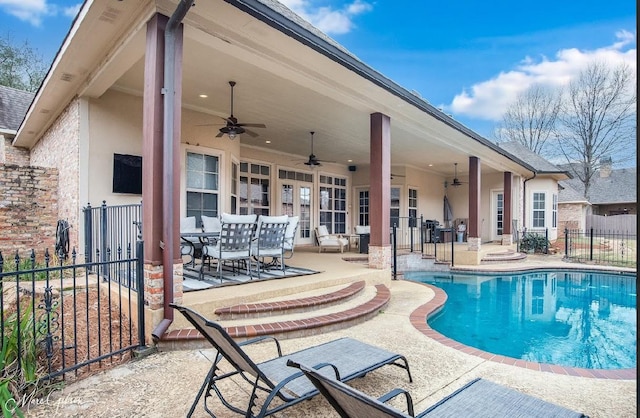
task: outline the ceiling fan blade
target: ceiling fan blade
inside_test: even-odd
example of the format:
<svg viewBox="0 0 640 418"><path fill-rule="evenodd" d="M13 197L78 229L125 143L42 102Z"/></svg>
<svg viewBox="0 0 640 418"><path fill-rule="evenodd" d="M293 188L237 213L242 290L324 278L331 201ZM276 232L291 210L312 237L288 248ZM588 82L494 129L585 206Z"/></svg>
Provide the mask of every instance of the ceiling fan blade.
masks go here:
<svg viewBox="0 0 640 418"><path fill-rule="evenodd" d="M224 134L223 132L219 132L216 136L216 138L222 137Z"/></svg>
<svg viewBox="0 0 640 418"><path fill-rule="evenodd" d="M248 129L243 130L246 132L243 132L254 138L259 136L258 134Z"/></svg>
<svg viewBox="0 0 640 418"><path fill-rule="evenodd" d="M266 126L265 124L257 123L237 123L236 126L250 127L259 128L266 128Z"/></svg>

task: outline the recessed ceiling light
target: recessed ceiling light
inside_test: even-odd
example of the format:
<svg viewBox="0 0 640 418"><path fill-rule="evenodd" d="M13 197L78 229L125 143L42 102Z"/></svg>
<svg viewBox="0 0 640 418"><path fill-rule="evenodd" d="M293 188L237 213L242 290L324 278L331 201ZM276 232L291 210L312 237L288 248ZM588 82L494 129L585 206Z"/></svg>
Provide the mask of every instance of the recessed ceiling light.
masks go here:
<svg viewBox="0 0 640 418"><path fill-rule="evenodd" d="M270 144L272 142L270 140L266 140L265 142L266 144Z"/></svg>
<svg viewBox="0 0 640 418"><path fill-rule="evenodd" d="M347 162L353 162L353 160L352 159L348 159Z"/></svg>
<svg viewBox="0 0 640 418"><path fill-rule="evenodd" d="M432 164L428 164L429 167L432 167L434 165Z"/></svg>
<svg viewBox="0 0 640 418"><path fill-rule="evenodd" d="M206 98L209 96L206 94L200 94L199 97L202 98Z"/></svg>

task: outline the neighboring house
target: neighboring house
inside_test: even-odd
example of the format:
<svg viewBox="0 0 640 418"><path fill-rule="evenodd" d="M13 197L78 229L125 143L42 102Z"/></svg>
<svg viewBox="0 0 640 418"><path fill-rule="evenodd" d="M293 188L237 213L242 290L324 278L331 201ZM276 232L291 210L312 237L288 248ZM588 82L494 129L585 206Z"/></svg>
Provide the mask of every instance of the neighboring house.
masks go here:
<svg viewBox="0 0 640 418"><path fill-rule="evenodd" d="M547 230L549 234L549 241L557 240L560 231L564 229L562 222L563 217L559 206L561 190L558 183L571 178L570 173L555 165L520 143L515 141L499 143L499 146L520 159L529 163L536 170L533 176L524 180L522 194L523 218L517 229L525 228L530 231L542 231Z"/></svg>
<svg viewBox="0 0 640 418"><path fill-rule="evenodd" d="M7 164L24 166L29 164L29 154L28 149L12 147L11 144L21 124L34 97L34 93L24 91L0 85L0 164Z"/></svg>
<svg viewBox="0 0 640 418"><path fill-rule="evenodd" d="M58 217L71 223L71 245L81 249L82 207L88 203L97 206L105 199L109 205L144 202L142 227L149 307L154 313L154 326L171 300L181 301L179 217L239 213L300 215L296 245L312 245L314 227L324 224L331 233L353 233L355 225L370 225L369 268L388 269L391 263L390 228L393 220L414 215L446 223L442 200L447 197L454 219L466 219L467 242L456 259L474 263L480 262L482 243L494 240L511 246L514 220L547 224L554 214L548 212L556 181L567 177L561 172L547 172L478 135L406 89L371 68L281 4L272 0L211 0L192 7L189 1L174 2L96 0L84 3L11 144L29 150L29 164L57 169L61 180L56 188ZM528 204L545 207L526 215ZM231 117L253 126L236 126ZM313 153L323 164L305 165L313 160ZM316 133L312 148L310 132ZM230 80L237 83L231 91Z"/></svg>
<svg viewBox="0 0 640 418"><path fill-rule="evenodd" d="M621 215L637 215L637 168L612 169L611 159L602 162L599 169L592 178L586 199L584 192L584 184L576 178L559 182L562 189L560 195L560 206L564 223L563 228L585 230L593 226L587 221L590 215L612 216ZM635 228L623 228L628 231L635 231ZM635 224L635 220L630 220L633 224Z"/></svg>

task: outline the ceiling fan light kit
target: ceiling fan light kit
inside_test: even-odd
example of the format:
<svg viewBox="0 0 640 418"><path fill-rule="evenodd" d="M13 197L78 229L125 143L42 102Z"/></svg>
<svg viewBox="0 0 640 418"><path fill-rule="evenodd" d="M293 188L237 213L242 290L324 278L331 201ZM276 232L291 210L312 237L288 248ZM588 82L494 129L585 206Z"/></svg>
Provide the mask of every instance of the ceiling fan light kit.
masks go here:
<svg viewBox="0 0 640 418"><path fill-rule="evenodd" d="M239 123L233 114L234 96L234 87L237 83L234 81L228 81L231 88L230 103L230 116L222 119L226 122L226 125L219 129L219 133L215 137L220 137L227 135L232 141L237 136L245 133L253 137L257 137L258 134L243 127L247 127L266 128L266 125L259 123Z"/></svg>

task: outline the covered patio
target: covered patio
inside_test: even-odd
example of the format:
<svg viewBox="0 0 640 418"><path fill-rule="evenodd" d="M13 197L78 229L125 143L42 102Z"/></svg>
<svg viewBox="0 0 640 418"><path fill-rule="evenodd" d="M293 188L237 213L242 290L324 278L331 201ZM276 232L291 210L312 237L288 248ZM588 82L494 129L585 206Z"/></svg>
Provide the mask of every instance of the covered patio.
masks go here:
<svg viewBox="0 0 640 418"><path fill-rule="evenodd" d="M296 246L313 246L315 226L325 225L331 233L352 234L356 225L370 225L368 267L388 271L391 265L390 220L405 216L439 220L444 224L442 202L446 195L454 209L453 218L467 219L465 250L469 263L479 263L484 242L512 243L512 220L520 217L522 183L534 173L531 168L428 103L425 99L378 73L278 2L249 0L193 2L172 0L129 2L98 0L84 5L13 144L31 149L32 162L58 166L61 177L76 179L60 205L72 225L83 225L78 212L81 202L139 203L140 195L114 192L115 154L141 158L145 270L149 286L149 308L171 322L168 302L182 300L179 224L180 216L220 216L221 212L301 216ZM249 132L230 135L229 121L241 123ZM67 165L65 150L76 159Z"/></svg>

